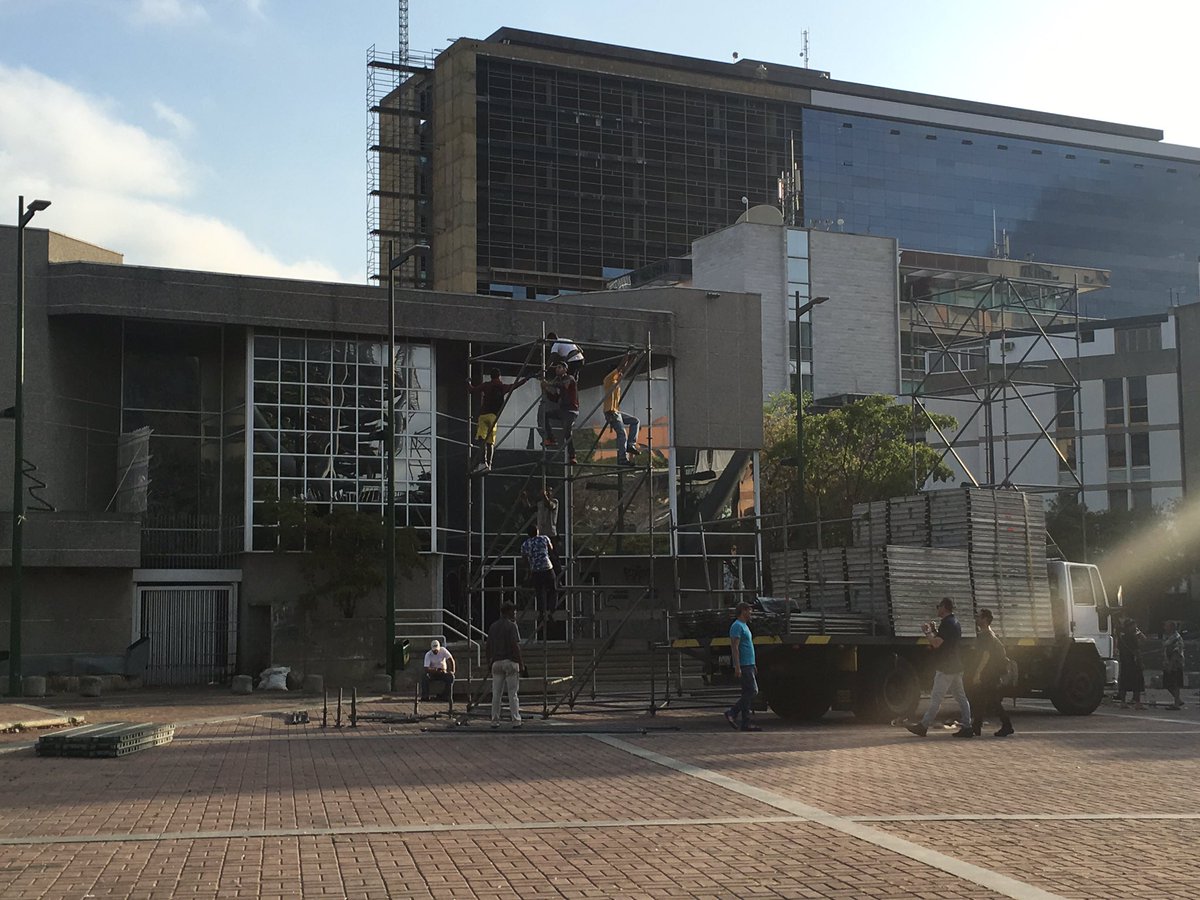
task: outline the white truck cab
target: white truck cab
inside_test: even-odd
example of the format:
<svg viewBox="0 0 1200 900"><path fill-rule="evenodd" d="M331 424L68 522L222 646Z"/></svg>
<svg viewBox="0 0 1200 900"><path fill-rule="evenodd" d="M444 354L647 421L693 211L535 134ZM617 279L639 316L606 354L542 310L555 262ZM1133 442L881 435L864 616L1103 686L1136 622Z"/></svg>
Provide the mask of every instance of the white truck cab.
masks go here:
<svg viewBox="0 0 1200 900"><path fill-rule="evenodd" d="M1107 683L1116 684L1118 672L1112 617L1119 607L1110 606L1102 579L1096 566L1059 560L1048 560L1048 573L1055 632L1060 637L1070 636L1074 641L1094 644L1098 654L1104 662Z"/></svg>

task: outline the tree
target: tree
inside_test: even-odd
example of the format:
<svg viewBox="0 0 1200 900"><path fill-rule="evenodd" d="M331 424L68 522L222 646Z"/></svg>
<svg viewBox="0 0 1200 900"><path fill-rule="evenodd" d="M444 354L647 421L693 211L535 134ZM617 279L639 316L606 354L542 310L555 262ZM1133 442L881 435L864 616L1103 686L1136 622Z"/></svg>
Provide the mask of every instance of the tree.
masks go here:
<svg viewBox="0 0 1200 900"><path fill-rule="evenodd" d="M308 586L299 598L308 613L321 598L333 599L347 619L355 615L358 601L384 585L384 574L387 530L379 514L337 506L330 509L306 504L298 499L268 502L265 512L266 520L276 524L278 536L277 550L281 552L304 550L299 567ZM425 560L420 554L419 538L414 528L397 528L396 541L396 571L398 579L409 577L413 572L426 570Z"/></svg>
<svg viewBox="0 0 1200 900"><path fill-rule="evenodd" d="M913 437L922 437L931 420L942 430L957 428L957 420L946 414L924 414L914 423L913 410L884 395L872 395L839 408L804 415L805 504L808 519L818 515L824 520L848 519L855 504L915 493L930 479L945 482L954 476L936 449ZM772 394L764 409L764 440L762 492L764 507L767 512L781 513L795 501L796 410L794 393ZM806 407L812 398L805 395Z"/></svg>
<svg viewBox="0 0 1200 900"><path fill-rule="evenodd" d="M1175 502L1159 508L1093 511L1081 504L1076 492L1062 492L1047 509L1047 533L1061 555L1068 560L1094 562L1100 567L1111 601L1115 603L1117 588L1122 588L1126 604L1142 617L1147 628L1157 628L1160 611L1170 596L1182 599L1182 590L1193 576L1200 548L1200 536L1197 532L1200 516L1200 505ZM1172 617L1183 613L1171 612Z"/></svg>

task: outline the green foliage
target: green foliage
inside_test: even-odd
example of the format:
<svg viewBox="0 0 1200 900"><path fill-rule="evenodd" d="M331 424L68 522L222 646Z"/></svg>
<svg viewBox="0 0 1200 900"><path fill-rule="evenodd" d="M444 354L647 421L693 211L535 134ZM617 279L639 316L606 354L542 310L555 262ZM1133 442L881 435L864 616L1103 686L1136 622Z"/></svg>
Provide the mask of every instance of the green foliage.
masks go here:
<svg viewBox="0 0 1200 900"><path fill-rule="evenodd" d="M359 600L385 585L387 529L379 514L335 506L330 510L293 500L271 501L266 506L266 520L275 523L277 531L277 551L282 552L303 550L300 567L308 587L300 596L302 603L311 608L322 598L328 598L337 603L345 617L353 618ZM426 571L426 562L419 552L419 538L414 528L404 527L396 529L396 577L403 580L417 570Z"/></svg>
<svg viewBox="0 0 1200 900"><path fill-rule="evenodd" d="M850 517L854 504L914 493L928 480L947 481L953 476L935 448L913 438L914 432L922 438L932 422L944 431L958 427L953 415L922 413L915 423L911 408L885 395L872 395L840 408L804 415L805 518L840 519ZM796 483L796 409L794 393L772 394L764 409L764 441L762 491L764 509L770 513L782 513L787 503L791 519L795 519ZM812 401L809 395L804 396L806 408Z"/></svg>
<svg viewBox="0 0 1200 900"><path fill-rule="evenodd" d="M1194 573L1196 560L1200 554L1200 538L1195 529L1196 510L1177 504L1145 509L1093 511L1080 504L1077 493L1063 492L1053 501L1047 511L1047 531L1062 557L1069 560L1095 562L1100 568L1110 595L1114 599L1118 585L1123 588L1127 603L1139 604L1158 600L1178 590Z"/></svg>

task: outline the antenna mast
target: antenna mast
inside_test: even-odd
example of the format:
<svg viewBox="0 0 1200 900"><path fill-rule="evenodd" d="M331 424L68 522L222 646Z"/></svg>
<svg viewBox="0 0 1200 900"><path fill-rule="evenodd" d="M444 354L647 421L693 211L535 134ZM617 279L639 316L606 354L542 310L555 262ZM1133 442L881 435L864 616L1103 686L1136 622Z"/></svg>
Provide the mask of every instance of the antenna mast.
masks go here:
<svg viewBox="0 0 1200 900"><path fill-rule="evenodd" d="M809 31L806 29L802 31L802 47L801 56L804 68L809 68Z"/></svg>
<svg viewBox="0 0 1200 900"><path fill-rule="evenodd" d="M409 62L409 5L408 0L398 0L398 48L398 61L401 66L407 66Z"/></svg>

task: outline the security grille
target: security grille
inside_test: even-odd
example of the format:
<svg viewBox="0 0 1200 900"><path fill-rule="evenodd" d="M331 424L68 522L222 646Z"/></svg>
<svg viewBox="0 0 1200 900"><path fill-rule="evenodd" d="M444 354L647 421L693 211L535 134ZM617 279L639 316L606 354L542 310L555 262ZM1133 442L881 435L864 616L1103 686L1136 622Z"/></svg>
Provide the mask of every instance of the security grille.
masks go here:
<svg viewBox="0 0 1200 900"><path fill-rule="evenodd" d="M139 587L137 607L139 634L150 639L149 661L144 678L145 685L193 685L227 681L233 675L236 662L237 613L235 588L231 585L157 585Z"/></svg>

